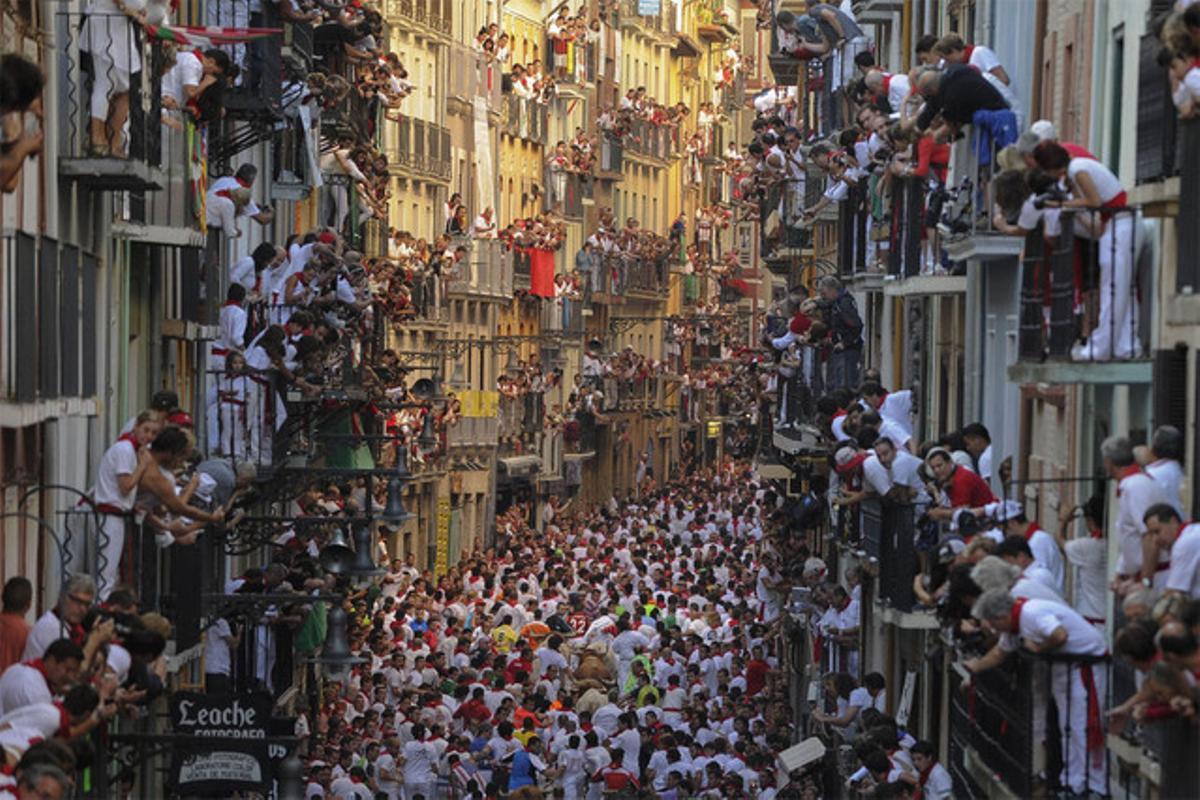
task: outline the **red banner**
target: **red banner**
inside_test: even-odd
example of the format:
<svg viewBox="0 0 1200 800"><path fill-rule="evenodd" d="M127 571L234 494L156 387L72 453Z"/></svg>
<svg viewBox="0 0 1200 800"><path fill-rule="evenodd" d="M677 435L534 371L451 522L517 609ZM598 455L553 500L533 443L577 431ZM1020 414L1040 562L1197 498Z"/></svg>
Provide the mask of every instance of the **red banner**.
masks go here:
<svg viewBox="0 0 1200 800"><path fill-rule="evenodd" d="M548 250L535 248L530 250L530 294L548 299L554 296L554 285L555 263L554 253Z"/></svg>

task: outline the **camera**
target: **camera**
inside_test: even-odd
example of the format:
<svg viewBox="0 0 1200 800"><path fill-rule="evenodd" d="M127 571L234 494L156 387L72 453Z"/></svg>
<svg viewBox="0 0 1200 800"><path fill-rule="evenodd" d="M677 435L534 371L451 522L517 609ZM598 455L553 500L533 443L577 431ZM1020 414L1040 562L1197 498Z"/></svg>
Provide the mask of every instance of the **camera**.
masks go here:
<svg viewBox="0 0 1200 800"><path fill-rule="evenodd" d="M1033 200L1033 205L1036 210L1043 210L1046 206L1047 202L1056 202L1060 203L1068 199L1066 193L1056 187L1046 192L1036 195Z"/></svg>

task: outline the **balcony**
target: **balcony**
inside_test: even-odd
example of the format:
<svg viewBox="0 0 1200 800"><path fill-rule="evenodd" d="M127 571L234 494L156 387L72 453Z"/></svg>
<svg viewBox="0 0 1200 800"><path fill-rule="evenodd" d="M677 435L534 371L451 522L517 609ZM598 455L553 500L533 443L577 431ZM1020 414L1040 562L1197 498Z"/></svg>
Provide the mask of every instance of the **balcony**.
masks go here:
<svg viewBox="0 0 1200 800"><path fill-rule="evenodd" d="M53 17L57 74L62 87L54 96L60 121L58 136L59 175L91 191L157 191L167 182L162 170L161 69L162 50L154 46L144 51L133 31L133 22L123 14L56 12ZM105 103L107 117L94 144L91 129L91 97L97 80L115 85L126 83L129 113L123 131L113 129L112 107ZM96 76L100 64L130 65L141 68L144 53L148 54L151 77L144 89L141 81L112 65ZM92 55L86 49L90 36L104 49ZM102 104L105 92L102 86L97 94Z"/></svg>
<svg viewBox="0 0 1200 800"><path fill-rule="evenodd" d="M600 144L599 171L598 177L603 180L618 180L622 179L623 163L623 147L621 139L607 134L602 134Z"/></svg>
<svg viewBox="0 0 1200 800"><path fill-rule="evenodd" d="M967 128L967 136L952 147L952 166L945 192L939 200L942 210L937 224L944 251L951 260L961 262L969 260L984 261L1011 260L1020 254L1020 239L1004 234L994 227L993 215L996 209L991 184L991 177L998 172L995 143L985 143L977 126Z"/></svg>
<svg viewBox="0 0 1200 800"><path fill-rule="evenodd" d="M780 52L777 29L772 25L770 52L768 58L768 65L774 78L776 85L785 86L794 86L798 84L801 67L801 62L790 55Z"/></svg>
<svg viewBox="0 0 1200 800"><path fill-rule="evenodd" d="M1026 239L1021 268L1021 301L1018 363L1009 368L1010 381L1026 383L1150 383L1153 363L1145 356L1144 343L1149 342L1155 304L1149 286L1152 255L1148 247L1139 252L1132 231L1141 226L1141 210L1133 207L1105 213L1107 229L1125 233L1097 243L1074 235L1077 224L1098 224L1101 213L1083 210L1062 214L1062 232L1047 245L1040 228ZM1127 263L1130 278L1126 286L1104 286L1101 261ZM1085 340L1101 346L1072 354L1072 350ZM1107 313L1103 306L1111 306L1115 313Z"/></svg>
<svg viewBox="0 0 1200 800"><path fill-rule="evenodd" d="M671 136L671 130L665 126L659 125L643 120L636 120L624 140L627 154L651 159L656 162L660 162L659 167L674 157L674 142Z"/></svg>
<svg viewBox="0 0 1200 800"><path fill-rule="evenodd" d="M949 761L946 765L953 778L956 797L1037 797L1051 794L1062 766L1058 747L1042 746L1041 735L1057 741L1058 733L1046 712L1051 693L1051 670L1086 665L1095 670L1108 670L1108 656L1035 655L1023 650L1014 653L999 667L971 676L970 686L965 685L968 674L957 662L949 672ZM1068 708L1059 710L1058 726L1073 731L1086 730L1087 719L1073 719ZM1185 741L1192 746L1185 756L1195 764L1195 733ZM1088 783L1088 776L1067 774L1068 781ZM1090 790L1104 796L1108 787L1091 785ZM1163 797L1189 796L1188 790L1180 794L1162 793Z"/></svg>
<svg viewBox="0 0 1200 800"><path fill-rule="evenodd" d="M624 255L606 255L603 259L599 277L599 286L594 293L606 297L615 302L623 302L622 298L627 295L635 296L641 299L656 299L664 295L668 288L668 266L666 261L650 261Z"/></svg>
<svg viewBox="0 0 1200 800"><path fill-rule="evenodd" d="M585 327L583 313L584 304L582 299L556 298L542 303L540 313L541 331L552 333L561 333L569 337L577 338L583 335Z"/></svg>
<svg viewBox="0 0 1200 800"><path fill-rule="evenodd" d="M545 184L547 188L545 199L545 209L569 218L580 219L584 216L585 200L592 199L593 189L593 178L589 175L547 168L545 172Z"/></svg>
<svg viewBox="0 0 1200 800"><path fill-rule="evenodd" d="M733 84L722 88L720 93L721 99L721 110L726 114L733 114L745 107L746 95L746 72L739 72L736 76Z"/></svg>
<svg viewBox="0 0 1200 800"><path fill-rule="evenodd" d="M674 415L674 411L666 411L664 408L668 383L664 376L654 376L624 379L609 376L602 379L602 389L604 396L602 411L607 412L631 411L656 416Z"/></svg>
<svg viewBox="0 0 1200 800"><path fill-rule="evenodd" d="M597 69L599 48L596 42L581 42L571 41L567 43L566 67L558 82L559 91L569 93L595 80L597 75ZM554 39L548 36L547 41L546 53L553 53Z"/></svg>
<svg viewBox="0 0 1200 800"><path fill-rule="evenodd" d="M1139 42L1138 87L1136 121L1135 182L1139 184L1164 181L1177 174L1181 158L1186 153L1179 132L1180 123L1171 95L1169 77L1155 59L1162 46L1161 39L1152 32L1144 33Z"/></svg>
<svg viewBox="0 0 1200 800"><path fill-rule="evenodd" d="M502 300L509 300L513 294L513 254L505 250L502 243L495 239L474 239L467 242L469 250L468 255L454 266L446 281L446 290L449 296L469 297Z"/></svg>
<svg viewBox="0 0 1200 800"><path fill-rule="evenodd" d="M723 43L736 40L739 35L737 26L725 8L724 0L700 0L697 12L697 31L699 38L703 41L714 43Z"/></svg>
<svg viewBox="0 0 1200 800"><path fill-rule="evenodd" d="M528 392L514 396L501 393L499 400L498 431L500 455L507 456L536 455L540 450L538 439L543 430L545 407L544 393Z"/></svg>
<svg viewBox="0 0 1200 800"><path fill-rule="evenodd" d="M885 499L866 499L859 505L859 521L862 547L877 570L875 596L882 608L884 620L908 629L935 629L940 627L936 617L930 610L916 609L912 581L921 570L914 544L915 526L914 507L907 503L898 503ZM849 508L847 524L854 528L853 510Z"/></svg>
<svg viewBox="0 0 1200 800"><path fill-rule="evenodd" d="M528 290L531 285L531 256L527 250L518 249L508 252L505 257L510 258L513 265L513 290Z"/></svg>
<svg viewBox="0 0 1200 800"><path fill-rule="evenodd" d="M646 15L641 13L639 0L623 0L620 7L620 26L624 28L628 27L640 30L648 35L669 36L675 36L675 17L671 12L672 5L664 2L656 4L659 8L659 13Z"/></svg>
<svg viewBox="0 0 1200 800"><path fill-rule="evenodd" d="M502 122L502 132L514 138L519 138L532 143L544 145L548 144L548 129L549 123L548 106L530 99L522 98L512 94L504 95Z"/></svg>
<svg viewBox="0 0 1200 800"><path fill-rule="evenodd" d="M451 447L496 447L498 443L499 431L499 418L494 414L488 417L478 416L464 416L451 428L450 437Z"/></svg>
<svg viewBox="0 0 1200 800"><path fill-rule="evenodd" d="M0 399L23 404L73 398L94 398L97 393L95 341L99 333L97 317L97 283L99 267L97 258L74 245L22 232L0 235L0 319L5 320L0 342Z"/></svg>

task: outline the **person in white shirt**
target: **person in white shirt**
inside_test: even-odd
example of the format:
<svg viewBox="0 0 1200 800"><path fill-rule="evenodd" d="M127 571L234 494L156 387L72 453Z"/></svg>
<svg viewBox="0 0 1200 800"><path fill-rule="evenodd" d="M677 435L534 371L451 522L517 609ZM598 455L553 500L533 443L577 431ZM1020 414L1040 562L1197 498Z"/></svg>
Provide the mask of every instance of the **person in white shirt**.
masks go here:
<svg viewBox="0 0 1200 800"><path fill-rule="evenodd" d="M1184 512L1181 495L1185 475L1181 463L1185 454L1185 441L1182 433L1176 426L1164 425L1155 429L1151 439L1150 452L1154 460L1145 464L1144 470L1162 489L1168 501L1181 516Z"/></svg>
<svg viewBox="0 0 1200 800"><path fill-rule="evenodd" d="M225 370L226 358L232 351L241 352L245 347L245 338L248 316L243 306L248 291L242 284L234 282L229 285L227 292L227 298L219 313L218 336L211 346L209 361L209 370L218 372Z"/></svg>
<svg viewBox="0 0 1200 800"><path fill-rule="evenodd" d="M1061 597L1060 583L1056 579L1053 573L1045 566L1036 560L1029 543L1022 535L1007 535L998 546L995 553L1006 561L1020 568L1023 576L1043 584ZM1052 540L1053 545L1057 550L1057 543Z"/></svg>
<svg viewBox="0 0 1200 800"><path fill-rule="evenodd" d="M1000 525L1006 538L1014 538L1024 540L1033 559L1040 567L1045 569L1052 580L1051 585L1059 594L1063 594L1065 585L1065 566L1061 550L1055 537L1041 528L1036 521L1029 521L1020 502L1010 499L989 504L983 507L984 515L993 519Z"/></svg>
<svg viewBox="0 0 1200 800"><path fill-rule="evenodd" d="M234 215L248 217L263 225L268 224L273 220L274 214L270 207L261 208L251 199L246 202L235 212L234 208L237 204L232 201L232 194L244 190L248 192L252 189L258 170L253 164L242 164L233 175L216 178L209 185L206 200L210 213L210 227L221 227L227 236L237 236L236 229L229 229Z"/></svg>
<svg viewBox="0 0 1200 800"><path fill-rule="evenodd" d="M83 649L69 639L59 639L51 644L40 658L27 663L12 664L0 677L0 715L7 715L25 706L52 703L55 696L63 692L77 681L84 657Z"/></svg>
<svg viewBox="0 0 1200 800"><path fill-rule="evenodd" d="M913 407L913 398L911 390L901 390L889 392L876 382L871 381L864 383L861 389L862 398L870 407L876 411L882 419L892 421L897 425L911 438L913 433L912 419Z"/></svg>
<svg viewBox="0 0 1200 800"><path fill-rule="evenodd" d="M366 783L366 773L362 766L354 766L345 774L333 780L330 787L331 795L336 800L373 800L374 795Z"/></svg>
<svg viewBox="0 0 1200 800"><path fill-rule="evenodd" d="M933 52L947 63L956 64L966 64L974 68L982 74L988 74L993 76L1007 87L1012 81L1004 69L994 51L983 45L967 45L958 34L949 34L940 38L933 48Z"/></svg>
<svg viewBox="0 0 1200 800"><path fill-rule="evenodd" d="M1160 566L1166 559L1160 559L1154 539L1146 536L1145 515L1149 508L1167 499L1160 486L1136 464L1131 444L1126 437L1114 436L1103 441L1100 448L1105 471L1117 484L1117 501L1116 530L1119 552L1115 573L1119 591L1123 594L1138 583L1159 588L1165 583L1166 573Z"/></svg>
<svg viewBox="0 0 1200 800"><path fill-rule="evenodd" d="M93 499L100 518L99 526L100 566L98 570L98 595L101 600L105 600L116 583L120 561L124 548L127 517L133 510L139 483L145 473L155 465L148 446L160 431L159 417L154 411L143 411L138 415L132 432L121 436L103 455L97 470Z"/></svg>
<svg viewBox="0 0 1200 800"><path fill-rule="evenodd" d="M1104 629L1106 620L1109 589L1109 579L1107 573L1107 554L1108 544L1103 535L1104 504L1102 496L1096 495L1083 506L1082 513L1087 535L1061 541L1066 561L1076 568L1073 607L1088 621Z"/></svg>
<svg viewBox="0 0 1200 800"><path fill-rule="evenodd" d="M1200 598L1200 523L1184 522L1177 511L1169 503L1159 503L1147 510L1144 518L1148 536L1152 536L1161 551L1169 553L1170 563L1164 588L1166 592L1180 593L1193 598Z"/></svg>
<svg viewBox="0 0 1200 800"><path fill-rule="evenodd" d="M38 618L28 635L22 657L22 661L31 661L41 658L52 643L60 639L69 638L73 627L80 624L86 616L95 600L96 587L92 578L85 574L70 575L61 588L58 603Z"/></svg>
<svg viewBox="0 0 1200 800"><path fill-rule="evenodd" d="M426 740L426 728L419 723L413 725L411 731L411 740L405 743L402 751L403 769L404 797L411 797L415 794L422 794L427 798L435 797L437 777L436 772L439 753L437 746L434 742Z"/></svg>
<svg viewBox="0 0 1200 800"><path fill-rule="evenodd" d="M926 498L924 482L921 478L919 470L923 462L916 456L905 450L900 450L890 438L880 436L874 444L873 452L863 463L864 488L881 497L903 495L904 499Z"/></svg>
<svg viewBox="0 0 1200 800"><path fill-rule="evenodd" d="M997 634L1003 634L998 652L963 663L970 672L975 673L999 666L1007 655L1022 645L1035 653L1051 653L1057 656L1079 656L1076 660L1055 661L1051 666L1051 688L1058 709L1064 762L1060 782L1078 795L1088 790L1103 794L1107 787L1105 758L1095 758L1095 748L1104 746L1103 730L1088 724L1089 720L1103 721L1106 693L1106 668L1096 661L1108 653L1105 638L1096 628L1064 603L1039 599L1017 600L1002 590L990 590L980 596L973 606L972 615Z"/></svg>
<svg viewBox="0 0 1200 800"><path fill-rule="evenodd" d="M938 762L936 748L929 741L918 741L911 749L911 755L918 774L918 786L920 787L922 800L950 800L953 795L953 786L951 777L946 768Z"/></svg>
<svg viewBox="0 0 1200 800"><path fill-rule="evenodd" d="M905 100L911 93L912 88L908 76L904 74L890 74L877 69L872 69L866 75L864 79L865 84L870 91L878 97L886 98L888 106L892 112L900 112Z"/></svg>
<svg viewBox="0 0 1200 800"><path fill-rule="evenodd" d="M976 473L990 485L993 481L993 454L992 443L989 431L984 425L978 422L965 425L961 432L965 448L974 460ZM1003 486L994 492L999 496L1004 496Z"/></svg>
<svg viewBox="0 0 1200 800"><path fill-rule="evenodd" d="M219 694L233 691L231 679L233 649L237 646L240 637L233 630L228 619L224 617L218 617L205 632L204 660L205 670L205 684L207 692Z"/></svg>
<svg viewBox="0 0 1200 800"><path fill-rule="evenodd" d="M624 619L620 619L617 624L620 631L611 644L612 653L616 657L618 666L618 687L625 686L629 676L630 664L636 655L650 647L650 640L638 630L629 628L629 623Z"/></svg>
<svg viewBox="0 0 1200 800"><path fill-rule="evenodd" d="M377 786L380 794L384 795L387 800L400 800L402 788L401 773L397 761L397 753L400 747L399 742L396 738L390 737L384 740L381 752L375 763Z"/></svg>
<svg viewBox="0 0 1200 800"><path fill-rule="evenodd" d="M871 706L871 697L866 689L858 686L853 677L843 672L825 675L824 688L826 699L836 701L836 712L832 715L818 708L811 714L814 720L831 725L848 741L854 739L858 731L858 718L861 710Z"/></svg>

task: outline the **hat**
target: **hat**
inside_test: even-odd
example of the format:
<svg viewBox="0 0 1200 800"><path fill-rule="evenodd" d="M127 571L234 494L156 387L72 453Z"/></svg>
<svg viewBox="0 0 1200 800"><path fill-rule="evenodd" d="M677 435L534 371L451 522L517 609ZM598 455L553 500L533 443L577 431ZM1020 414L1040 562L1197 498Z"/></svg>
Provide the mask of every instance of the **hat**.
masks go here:
<svg viewBox="0 0 1200 800"><path fill-rule="evenodd" d="M997 522L1006 522L1020 517L1024 515L1024 510L1022 505L1019 501L1011 499L1007 499L996 505L998 506L994 512L994 517Z"/></svg>
<svg viewBox="0 0 1200 800"><path fill-rule="evenodd" d="M1048 120L1042 119L1031 124L1030 131L1037 135L1040 141L1054 140L1058 138L1054 123Z"/></svg>
<svg viewBox="0 0 1200 800"><path fill-rule="evenodd" d="M965 550L965 543L960 537L951 537L942 543L937 552L939 563L947 563L952 561Z"/></svg>

